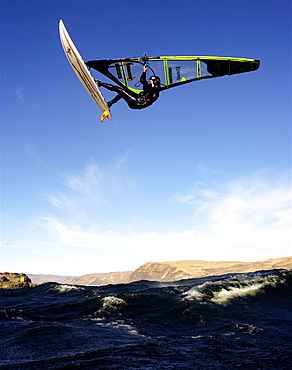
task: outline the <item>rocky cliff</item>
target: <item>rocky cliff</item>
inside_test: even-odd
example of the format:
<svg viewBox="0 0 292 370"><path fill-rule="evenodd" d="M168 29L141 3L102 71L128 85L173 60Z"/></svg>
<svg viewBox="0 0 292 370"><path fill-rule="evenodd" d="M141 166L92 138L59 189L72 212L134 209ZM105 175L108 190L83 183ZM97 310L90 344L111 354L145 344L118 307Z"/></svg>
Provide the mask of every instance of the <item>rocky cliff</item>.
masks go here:
<svg viewBox="0 0 292 370"><path fill-rule="evenodd" d="M129 281L146 280L169 281L173 281L181 279L194 278L217 275L232 273L242 273L253 272L261 270L282 269L292 269L292 260L291 256L286 258L272 259L266 261L250 262L229 261L215 262L204 261L198 260L165 262L161 263L150 262L141 266L132 273L129 278Z"/></svg>
<svg viewBox="0 0 292 370"><path fill-rule="evenodd" d="M15 289L24 287L28 287L35 286L35 284L32 284L31 280L26 274L22 273L13 273L3 272L5 273L0 273L0 288L3 289Z"/></svg>
<svg viewBox="0 0 292 370"><path fill-rule="evenodd" d="M133 272L118 272L95 274L89 274L81 276L71 277L67 278L63 283L65 284L88 285L101 285L127 283L140 280L163 281L174 281L184 279L218 275L230 273L244 273L262 270L281 269L292 269L292 257L273 259L265 261L251 262L229 261L214 262L197 260L178 261L166 262L150 262L141 266Z"/></svg>
<svg viewBox="0 0 292 370"><path fill-rule="evenodd" d="M192 277L192 274L185 271L179 267L171 264L172 263L162 263L150 262L141 266L130 274L129 281L147 280L168 281L178 280Z"/></svg>

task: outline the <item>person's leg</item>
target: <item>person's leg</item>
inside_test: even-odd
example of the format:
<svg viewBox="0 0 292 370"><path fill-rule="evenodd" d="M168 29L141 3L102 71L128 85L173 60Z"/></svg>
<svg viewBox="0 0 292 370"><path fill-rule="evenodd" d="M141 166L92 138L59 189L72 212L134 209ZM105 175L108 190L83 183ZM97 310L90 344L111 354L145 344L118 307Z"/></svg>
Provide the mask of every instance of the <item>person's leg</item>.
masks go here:
<svg viewBox="0 0 292 370"><path fill-rule="evenodd" d="M109 107L111 106L118 101L123 98L126 101L130 108L134 109L136 108L137 98L136 94L122 88L118 86L106 83L96 80L95 80L98 86L102 86L111 91L114 91L118 93L118 95L108 102Z"/></svg>
<svg viewBox="0 0 292 370"><path fill-rule="evenodd" d="M122 96L119 94L117 94L113 99L107 102L109 108L114 104L121 99L122 99Z"/></svg>

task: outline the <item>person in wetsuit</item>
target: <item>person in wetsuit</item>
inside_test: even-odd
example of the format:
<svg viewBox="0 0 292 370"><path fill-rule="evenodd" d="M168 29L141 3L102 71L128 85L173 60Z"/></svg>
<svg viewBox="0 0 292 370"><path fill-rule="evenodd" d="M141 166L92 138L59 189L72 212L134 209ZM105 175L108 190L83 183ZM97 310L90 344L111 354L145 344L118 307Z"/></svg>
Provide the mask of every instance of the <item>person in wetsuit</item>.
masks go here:
<svg viewBox="0 0 292 370"><path fill-rule="evenodd" d="M121 99L125 100L131 109L142 109L147 107L153 104L157 100L159 96L160 86L160 78L157 76L151 76L147 82L146 73L148 67L144 66L140 81L143 86L143 90L138 94L131 90L122 88L123 87L113 85L96 80L95 80L98 86L104 87L110 91L114 91L118 93L111 101L107 102L109 108L115 103Z"/></svg>

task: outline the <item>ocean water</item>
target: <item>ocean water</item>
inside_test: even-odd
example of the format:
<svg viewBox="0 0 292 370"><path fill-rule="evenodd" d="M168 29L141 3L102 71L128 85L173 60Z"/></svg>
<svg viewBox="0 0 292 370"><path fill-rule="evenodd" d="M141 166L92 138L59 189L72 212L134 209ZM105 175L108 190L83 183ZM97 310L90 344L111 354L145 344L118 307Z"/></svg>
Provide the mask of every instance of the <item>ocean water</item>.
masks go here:
<svg viewBox="0 0 292 370"><path fill-rule="evenodd" d="M273 270L244 274L232 274L166 283L143 281L126 284L90 287L47 283L36 287L0 291L0 369L201 369L290 369L292 362L291 348L292 318L292 270Z"/></svg>

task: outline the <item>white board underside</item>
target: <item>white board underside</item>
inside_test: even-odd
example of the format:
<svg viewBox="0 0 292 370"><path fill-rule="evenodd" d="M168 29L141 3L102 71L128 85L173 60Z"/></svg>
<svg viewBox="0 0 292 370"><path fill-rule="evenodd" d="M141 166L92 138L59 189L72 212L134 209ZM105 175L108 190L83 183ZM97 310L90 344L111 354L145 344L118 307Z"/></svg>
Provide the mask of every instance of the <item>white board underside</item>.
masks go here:
<svg viewBox="0 0 292 370"><path fill-rule="evenodd" d="M60 20L59 25L59 30L61 42L65 53L71 66L76 74L78 78L88 93L99 108L103 112L108 110L109 114L108 118L111 120L112 118L108 106L102 94L84 62L82 58L70 37L66 29L62 20Z"/></svg>

